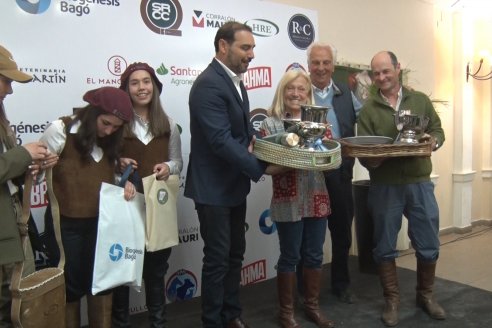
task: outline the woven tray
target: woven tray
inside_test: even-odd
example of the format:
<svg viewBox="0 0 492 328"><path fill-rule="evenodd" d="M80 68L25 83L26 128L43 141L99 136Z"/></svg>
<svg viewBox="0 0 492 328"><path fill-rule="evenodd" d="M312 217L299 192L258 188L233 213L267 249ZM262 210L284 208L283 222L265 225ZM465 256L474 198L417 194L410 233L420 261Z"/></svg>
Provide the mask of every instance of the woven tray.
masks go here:
<svg viewBox="0 0 492 328"><path fill-rule="evenodd" d="M258 159L271 163L293 168L300 169L318 171L330 170L339 168L341 164L341 149L340 145L337 141L331 140L324 141L323 144L330 150L326 151L311 151L306 149L302 149L297 147L291 148L271 142L259 139L257 139L255 143L254 150L253 152Z"/></svg>
<svg viewBox="0 0 492 328"><path fill-rule="evenodd" d="M431 156L432 150L432 144L428 142L413 144L358 144L349 139L339 139L342 149L342 156L353 157L370 157L374 158L381 157L416 157L423 156L421 157Z"/></svg>

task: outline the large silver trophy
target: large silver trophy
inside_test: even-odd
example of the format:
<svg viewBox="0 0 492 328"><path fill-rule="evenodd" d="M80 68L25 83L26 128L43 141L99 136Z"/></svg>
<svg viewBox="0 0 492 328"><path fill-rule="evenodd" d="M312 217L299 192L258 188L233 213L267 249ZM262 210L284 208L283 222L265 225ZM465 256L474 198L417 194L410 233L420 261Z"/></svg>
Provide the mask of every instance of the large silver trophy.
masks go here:
<svg viewBox="0 0 492 328"><path fill-rule="evenodd" d="M284 120L284 126L287 132L293 132L297 134L301 137L300 147L312 150L326 150L321 141L329 127L326 118L329 109L328 107L313 105L301 105L301 120L290 120L288 119Z"/></svg>
<svg viewBox="0 0 492 328"><path fill-rule="evenodd" d="M409 144L414 144L419 143L418 138L425 130L428 124L429 118L420 115L412 114L410 110L399 110L395 115L395 121L396 127L399 132L396 139L394 143Z"/></svg>

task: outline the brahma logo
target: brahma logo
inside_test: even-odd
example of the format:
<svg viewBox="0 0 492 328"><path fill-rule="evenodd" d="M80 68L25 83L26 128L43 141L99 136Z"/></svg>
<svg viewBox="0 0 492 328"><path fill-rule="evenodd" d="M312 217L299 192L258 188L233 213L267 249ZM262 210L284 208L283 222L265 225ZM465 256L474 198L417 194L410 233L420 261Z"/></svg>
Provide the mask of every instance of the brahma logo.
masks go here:
<svg viewBox="0 0 492 328"><path fill-rule="evenodd" d="M115 262L121 259L123 255L123 247L119 244L114 244L110 247L109 254L110 260Z"/></svg>
<svg viewBox="0 0 492 328"><path fill-rule="evenodd" d="M261 138L260 129L261 123L267 116L267 112L265 109L261 108L257 108L251 111L250 112L250 121L252 125L255 130L255 134L257 138Z"/></svg>
<svg viewBox="0 0 492 328"><path fill-rule="evenodd" d="M48 200L47 187L46 181L41 182L43 183L33 185L31 195L31 208L37 208L44 207L48 206L49 202Z"/></svg>
<svg viewBox="0 0 492 328"><path fill-rule="evenodd" d="M247 90L265 87L272 87L271 71L271 67L262 66L264 67L256 67L248 69L246 73L244 73L243 77L243 81Z"/></svg>
<svg viewBox="0 0 492 328"><path fill-rule="evenodd" d="M183 14L181 6L178 0L142 0L141 2L140 9L141 17L148 28L152 31L158 34L181 36L182 32L179 28L182 22Z"/></svg>
<svg viewBox="0 0 492 328"><path fill-rule="evenodd" d="M170 302L188 300L194 297L196 293L197 289L197 280L195 276L192 272L187 270L181 269L174 273L169 279L166 286L166 293L167 297Z"/></svg>
<svg viewBox="0 0 492 328"><path fill-rule="evenodd" d="M269 235L275 232L276 232L276 227L275 223L271 220L270 215L270 210L268 209L261 214L259 221L259 227L262 233Z"/></svg>
<svg viewBox="0 0 492 328"><path fill-rule="evenodd" d="M51 2L51 0L40 0L36 1L30 0L16 0L17 5L23 10L28 13L33 14L41 14L45 12L49 7Z"/></svg>
<svg viewBox="0 0 492 328"><path fill-rule="evenodd" d="M259 281L266 280L266 260L264 259L250 264L242 268L241 275L241 285L244 286L249 285L255 283Z"/></svg>
<svg viewBox="0 0 492 328"><path fill-rule="evenodd" d="M314 40L315 36L314 26L310 20L304 15L300 14L296 14L289 20L288 25L288 34L290 39L294 46L304 51Z"/></svg>
<svg viewBox="0 0 492 328"><path fill-rule="evenodd" d="M264 37L270 37L278 34L279 32L279 27L274 23L270 21L262 19L253 19L245 22L245 24L252 28L252 32L255 36Z"/></svg>

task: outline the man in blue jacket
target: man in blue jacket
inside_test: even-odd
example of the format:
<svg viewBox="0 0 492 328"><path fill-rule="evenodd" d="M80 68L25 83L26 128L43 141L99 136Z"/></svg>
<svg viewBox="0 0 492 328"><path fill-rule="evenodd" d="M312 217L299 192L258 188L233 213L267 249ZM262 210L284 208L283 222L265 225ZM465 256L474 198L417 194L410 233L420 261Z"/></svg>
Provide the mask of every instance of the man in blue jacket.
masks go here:
<svg viewBox="0 0 492 328"><path fill-rule="evenodd" d="M227 22L217 32L214 43L216 55L210 64L196 80L193 85L189 97L191 148L184 195L194 200L200 224L200 231L204 244L204 251L201 294L202 300L202 319L203 327L247 327L241 317L241 307L239 301L239 292L242 263L246 245L245 234L246 199L250 189L251 180L257 182L265 172L266 165L258 160L251 152L254 141L254 131L249 118L249 103L247 94L241 79L254 55L255 42L250 26L235 22Z"/></svg>

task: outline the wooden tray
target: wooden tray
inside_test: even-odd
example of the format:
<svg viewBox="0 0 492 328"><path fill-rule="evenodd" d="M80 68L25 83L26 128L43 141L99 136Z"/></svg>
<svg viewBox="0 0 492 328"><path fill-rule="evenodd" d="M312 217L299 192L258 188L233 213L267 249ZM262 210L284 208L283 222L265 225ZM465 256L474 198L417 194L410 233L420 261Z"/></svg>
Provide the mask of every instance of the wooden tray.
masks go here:
<svg viewBox="0 0 492 328"><path fill-rule="evenodd" d="M383 157L402 157L423 156L421 157L431 156L432 150L432 144L429 142L414 144L404 144L382 143L370 143L368 138L362 137L357 137L345 138L338 140L340 142L342 149L342 156L351 157L370 157L374 158ZM389 142L392 138L382 137L372 137L375 138L386 138L390 140L380 139L373 139L373 141L384 142Z"/></svg>
<svg viewBox="0 0 492 328"><path fill-rule="evenodd" d="M257 139L255 143L253 152L258 159L271 163L297 169L321 171L336 169L340 167L341 163L341 146L337 141L331 140L324 141L323 144L330 150L324 151L314 151L295 147L291 148L268 141L260 139Z"/></svg>

